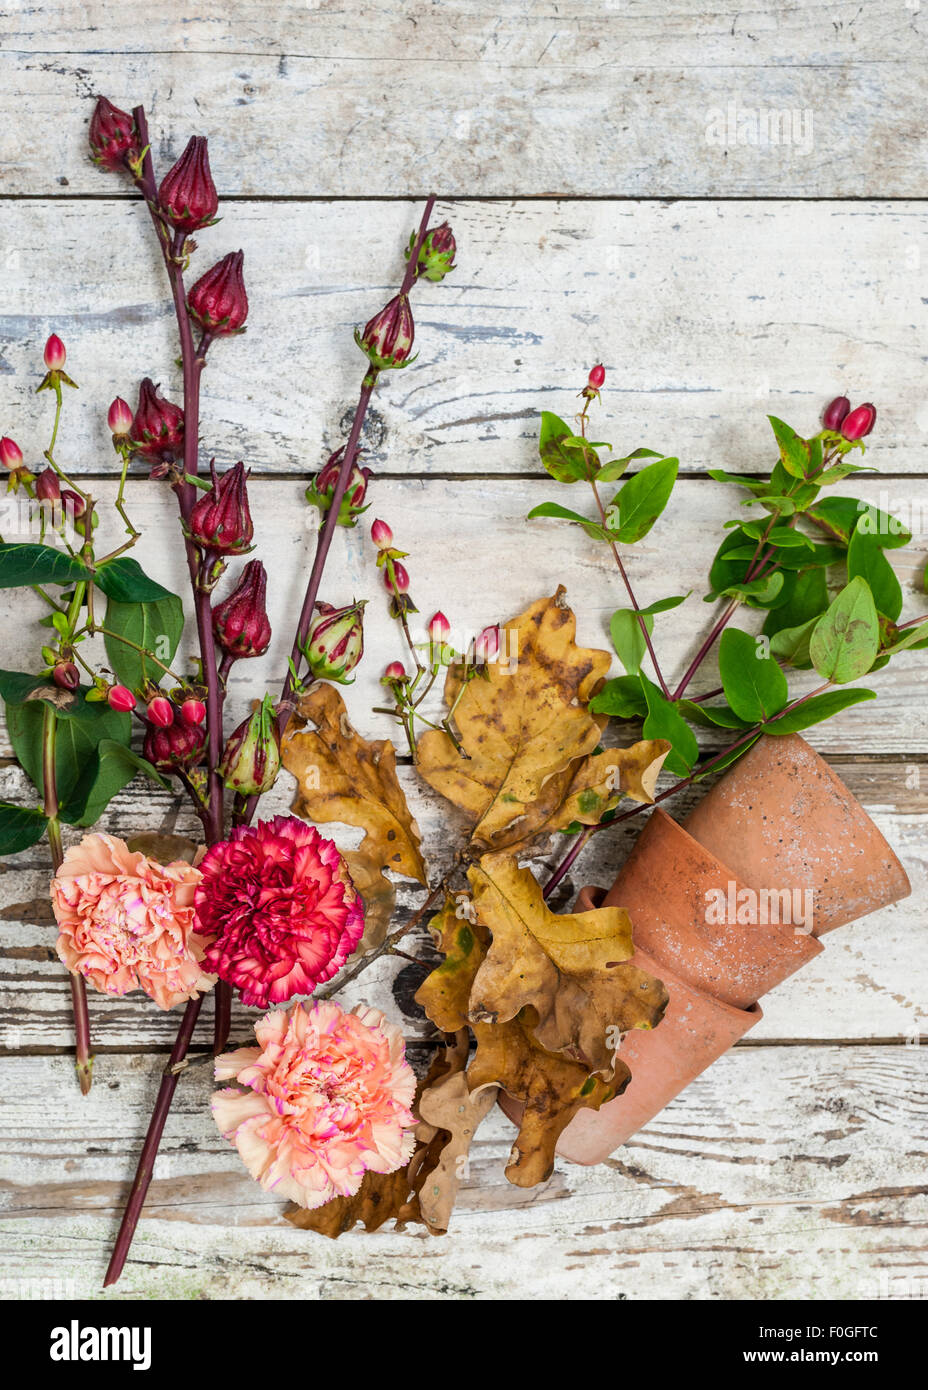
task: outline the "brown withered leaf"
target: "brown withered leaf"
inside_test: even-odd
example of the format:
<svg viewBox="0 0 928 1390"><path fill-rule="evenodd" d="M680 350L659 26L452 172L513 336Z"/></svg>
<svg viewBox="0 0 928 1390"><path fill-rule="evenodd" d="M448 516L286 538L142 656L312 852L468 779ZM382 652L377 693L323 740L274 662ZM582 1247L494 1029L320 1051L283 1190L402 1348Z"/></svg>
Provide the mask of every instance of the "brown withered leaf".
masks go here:
<svg viewBox="0 0 928 1390"><path fill-rule="evenodd" d="M466 1168L468 1154L477 1128L496 1101L496 1087L489 1085L472 1094L465 1071L453 1070L423 1090L417 1106L420 1122L415 1133L424 1144L429 1145L444 1132L447 1136L431 1166L416 1173L418 1213L433 1235L447 1232L451 1214Z"/></svg>
<svg viewBox="0 0 928 1390"><path fill-rule="evenodd" d="M358 1192L352 1197L338 1197L317 1208L309 1209L294 1205L284 1213L287 1220L299 1229L311 1230L335 1240L359 1223L369 1232L375 1231L389 1220L398 1218L400 1212L406 1208L413 1194L409 1182L408 1171L405 1167L388 1174L366 1172ZM406 1220L416 1219L410 1214Z"/></svg>
<svg viewBox="0 0 928 1390"><path fill-rule="evenodd" d="M141 852L148 858L162 864L181 861L193 864L201 847L191 840L182 836L152 832L146 832L135 836L127 842L129 849L134 852Z"/></svg>
<svg viewBox="0 0 928 1390"><path fill-rule="evenodd" d="M446 733L436 730L425 732L418 744L418 768L427 783L466 813L473 825L472 842L480 849L516 848L535 838L555 815L572 781L571 765L590 754L599 742L600 724L587 712L586 703L609 668L612 659L606 651L579 648L574 641L576 625L573 612L563 602L563 587L554 595L537 601L526 612L506 623L501 637L509 661L489 664L487 677L472 678L462 693L453 715L467 759L461 756ZM460 690L461 672L451 668L444 694L450 708Z"/></svg>
<svg viewBox="0 0 928 1390"><path fill-rule="evenodd" d="M429 928L438 938L438 946L445 958L425 979L414 997L435 1025L448 1034L467 1027L470 995L475 975L485 955L489 940L489 933L481 924L472 922L467 915L459 915L462 911L461 902L471 903L469 896L461 895L458 899L449 898L429 924Z"/></svg>
<svg viewBox="0 0 928 1390"><path fill-rule="evenodd" d="M396 775L395 751L390 740L365 740L350 724L341 695L333 685L319 681L301 698L282 742L282 764L297 778L298 790L292 808L294 813L313 823L341 822L365 830L359 852L378 866L427 885L427 874L420 848L420 834Z"/></svg>
<svg viewBox="0 0 928 1390"><path fill-rule="evenodd" d="M605 813L615 808L624 796L640 803L653 803L656 784L664 761L671 748L667 740L642 740L626 748L610 748L588 756L568 769L559 803L541 828L544 832L565 829L571 824L596 825Z"/></svg>
<svg viewBox="0 0 928 1390"><path fill-rule="evenodd" d="M535 1009L534 1039L546 1050L570 1058L608 1081L612 1076L616 1036L632 1028L652 1028L660 1021L668 998L662 983L627 962L633 953L631 923L624 909L607 907L574 914L553 914L544 902L540 886L528 869L519 868L513 855L501 853L484 856L468 870L478 920L492 932L492 943L474 978L468 1015L472 1024L512 1021L526 1006Z"/></svg>
<svg viewBox="0 0 928 1390"><path fill-rule="evenodd" d="M343 856L354 884L363 899L365 911L363 935L351 959L364 955L382 944L387 933L395 907L396 891L394 884L383 874L378 863L361 851L343 851Z"/></svg>
<svg viewBox="0 0 928 1390"><path fill-rule="evenodd" d="M595 1109L621 1092L631 1077L625 1063L617 1062L615 1079L605 1083L580 1063L544 1050L531 1034L535 1013L528 1008L507 1023L473 1024L478 1049L466 1075L472 1091L499 1086L523 1106L519 1130L505 1173L511 1183L528 1188L548 1179L553 1169L556 1143L567 1124L582 1107Z"/></svg>

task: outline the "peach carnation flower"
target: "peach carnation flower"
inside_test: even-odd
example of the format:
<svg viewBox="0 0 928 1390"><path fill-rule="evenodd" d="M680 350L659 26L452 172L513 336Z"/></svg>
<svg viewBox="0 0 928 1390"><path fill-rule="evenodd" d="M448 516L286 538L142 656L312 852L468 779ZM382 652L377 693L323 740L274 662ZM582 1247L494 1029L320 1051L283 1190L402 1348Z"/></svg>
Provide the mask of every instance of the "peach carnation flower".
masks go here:
<svg viewBox="0 0 928 1390"><path fill-rule="evenodd" d="M348 1013L334 1001L309 1002L268 1013L254 1026L259 1046L224 1054L216 1059L216 1080L236 1080L243 1089L229 1088L215 1092L211 1108L220 1131L236 1146L249 1172L262 1186L309 1209L338 1197L356 1194L367 1170L386 1174L404 1166L414 1147L412 1103L417 1082L406 1058L401 1030L377 1010L362 1005Z"/></svg>
<svg viewBox="0 0 928 1390"><path fill-rule="evenodd" d="M57 953L68 969L85 977L97 990L118 996L140 987L164 1010L212 987L216 978L203 972L204 941L194 933L194 894L201 877L199 869L181 860L164 866L129 848L122 839L95 832L67 850L51 886L52 905L59 928Z"/></svg>

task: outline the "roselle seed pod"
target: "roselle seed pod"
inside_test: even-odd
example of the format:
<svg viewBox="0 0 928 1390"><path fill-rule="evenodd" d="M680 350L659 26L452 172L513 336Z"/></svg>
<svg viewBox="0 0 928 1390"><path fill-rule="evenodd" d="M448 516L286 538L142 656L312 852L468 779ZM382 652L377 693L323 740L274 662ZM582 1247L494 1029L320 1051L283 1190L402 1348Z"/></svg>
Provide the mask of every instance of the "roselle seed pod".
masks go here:
<svg viewBox="0 0 928 1390"><path fill-rule="evenodd" d="M445 275L455 268L454 257L456 250L456 242L451 228L447 221L436 228L428 232L422 242L417 261L419 274L434 282L441 281ZM413 234L407 254L407 260L415 244L415 234Z"/></svg>
<svg viewBox="0 0 928 1390"><path fill-rule="evenodd" d="M116 397L110 405L107 416L107 424L115 439L121 439L129 436L133 426L133 414L127 402L120 397Z"/></svg>
<svg viewBox="0 0 928 1390"><path fill-rule="evenodd" d="M211 174L208 155L208 143L205 137L192 136L180 158L163 178L159 191L159 203L162 210L175 228L182 231L194 231L207 225L214 219L218 208L218 198Z"/></svg>
<svg viewBox="0 0 928 1390"><path fill-rule="evenodd" d="M105 698L112 709L121 712L131 712L137 703L136 698L132 691L122 684L110 687Z"/></svg>
<svg viewBox="0 0 928 1390"><path fill-rule="evenodd" d="M184 414L182 408L167 400L150 378L145 378L140 385L138 406L130 427L130 444L134 452L153 462L172 462L182 455L184 436Z"/></svg>
<svg viewBox="0 0 928 1390"><path fill-rule="evenodd" d="M353 527L356 523L356 517L365 509L364 500L371 471L358 465L357 456L352 465L339 509L338 525ZM321 469L306 492L306 498L324 514L329 510L333 499L346 446L342 446L331 455Z"/></svg>
<svg viewBox="0 0 928 1390"><path fill-rule="evenodd" d="M167 727L149 726L143 744L143 755L157 770L169 772L190 769L202 761L206 750L206 730L203 725L195 726L180 722Z"/></svg>
<svg viewBox="0 0 928 1390"><path fill-rule="evenodd" d="M53 333L47 340L44 351L44 362L49 371L57 371L64 368L66 360L66 349L60 337Z"/></svg>
<svg viewBox="0 0 928 1390"><path fill-rule="evenodd" d="M850 409L850 400L845 396L840 396L833 399L825 408L822 418L823 428L832 431L839 431L842 424Z"/></svg>
<svg viewBox="0 0 928 1390"><path fill-rule="evenodd" d="M409 365L414 338L414 323L407 295L398 294L366 324L362 332L355 330L355 339L359 347L365 352L373 366L379 369L404 367Z"/></svg>
<svg viewBox="0 0 928 1390"><path fill-rule="evenodd" d="M94 161L101 167L110 170L117 169L126 163L127 157L135 153L137 142L137 134L133 117L115 106L106 98L102 96L98 99L89 127L89 141Z"/></svg>
<svg viewBox="0 0 928 1390"><path fill-rule="evenodd" d="M877 412L875 406L869 402L857 407L846 416L841 426L841 433L846 440L855 441L863 438L870 434L875 425Z"/></svg>
<svg viewBox="0 0 928 1390"><path fill-rule="evenodd" d="M266 588L266 574L263 564L258 560L251 560L244 566L239 582L230 595L212 609L212 621L216 641L224 653L235 658L258 657L265 652L271 640L271 628L265 608Z"/></svg>
<svg viewBox="0 0 928 1390"><path fill-rule="evenodd" d="M165 696L155 696L147 705L147 718L152 725L161 728L168 728L174 724L174 710L170 701Z"/></svg>
<svg viewBox="0 0 928 1390"><path fill-rule="evenodd" d="M35 494L37 499L43 501L58 502L61 497L61 490L58 476L51 467L46 467L35 477Z"/></svg>
<svg viewBox="0 0 928 1390"><path fill-rule="evenodd" d="M215 466L211 462L212 488L200 496L191 513L189 527L191 539L205 549L224 555L240 553L250 549L254 531L247 494L247 474L243 462L239 462L220 476L216 475Z"/></svg>
<svg viewBox="0 0 928 1390"><path fill-rule="evenodd" d="M204 702L194 697L189 697L181 703L180 711L182 720L189 725L200 725L205 720L207 711Z"/></svg>
<svg viewBox="0 0 928 1390"><path fill-rule="evenodd" d="M21 449L11 438L5 436L0 439L0 463L9 470L13 471L21 467L23 463L23 455Z"/></svg>
<svg viewBox="0 0 928 1390"><path fill-rule="evenodd" d="M241 331L248 315L248 301L242 272L243 254L242 250L229 254L207 271L193 286L188 294L188 310L196 322L206 331L215 336L231 334Z"/></svg>
<svg viewBox="0 0 928 1390"><path fill-rule="evenodd" d="M52 678L55 684L61 689L68 691L76 690L80 683L80 674L76 665L70 661L60 661L53 667Z"/></svg>
<svg viewBox="0 0 928 1390"><path fill-rule="evenodd" d="M380 550L388 549L392 546L394 537L392 530L388 524L381 520L375 520L371 527L371 538L376 547Z"/></svg>
<svg viewBox="0 0 928 1390"><path fill-rule="evenodd" d="M343 683L358 664L363 654L363 611L367 600L361 600L340 608L321 602L316 603L318 613L310 628L304 648L306 659L314 677Z"/></svg>
<svg viewBox="0 0 928 1390"><path fill-rule="evenodd" d="M238 726L227 742L218 771L226 786L243 796L260 795L271 789L276 780L280 765L280 753L279 736L273 702L269 695L265 695L258 709Z"/></svg>
<svg viewBox="0 0 928 1390"><path fill-rule="evenodd" d="M605 380L605 367L601 364L596 364L590 371L588 378L588 384L593 390L598 391L602 388Z"/></svg>

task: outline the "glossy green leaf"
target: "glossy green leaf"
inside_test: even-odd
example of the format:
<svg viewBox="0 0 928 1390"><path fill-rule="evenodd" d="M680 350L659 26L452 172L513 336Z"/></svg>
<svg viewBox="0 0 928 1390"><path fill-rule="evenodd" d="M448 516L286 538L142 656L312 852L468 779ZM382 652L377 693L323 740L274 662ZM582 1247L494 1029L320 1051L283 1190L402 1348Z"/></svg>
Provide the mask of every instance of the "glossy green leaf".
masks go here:
<svg viewBox="0 0 928 1390"><path fill-rule="evenodd" d="M174 597L171 592L145 574L138 562L130 556L121 556L100 567L95 574L96 585L109 598L119 603L148 602Z"/></svg>
<svg viewBox="0 0 928 1390"><path fill-rule="evenodd" d="M124 744L104 738L97 746L94 754L87 762L81 777L61 811L61 820L86 828L95 824L112 798L141 772L162 788L170 791L170 785L150 763Z"/></svg>
<svg viewBox="0 0 928 1390"><path fill-rule="evenodd" d="M131 732L131 715L112 710L106 703L89 703L82 697L86 692L82 687L74 704L66 710L56 711L56 777L59 800L63 805L70 798L102 740L109 738L128 745ZM6 705L7 730L16 756L40 793L42 789L42 741L45 701L35 700L27 703Z"/></svg>
<svg viewBox="0 0 928 1390"><path fill-rule="evenodd" d="M637 613L629 609L620 609L613 614L610 623L610 636L617 655L626 672L631 675L637 674L647 649L641 626L643 620L649 634L653 631L653 616L643 614L640 622Z"/></svg>
<svg viewBox="0 0 928 1390"><path fill-rule="evenodd" d="M625 482L611 508L610 527L618 541L627 544L635 543L648 533L667 505L677 476L679 464L677 458L664 458L646 467Z"/></svg>
<svg viewBox="0 0 928 1390"><path fill-rule="evenodd" d="M39 810L20 807L6 803L0 803L0 855L11 855L30 847L39 841L44 835L49 819Z"/></svg>
<svg viewBox="0 0 928 1390"><path fill-rule="evenodd" d="M50 546L33 543L0 543L0 589L25 586L55 584L66 585L89 577L89 572L80 560Z"/></svg>
<svg viewBox="0 0 928 1390"><path fill-rule="evenodd" d="M768 417L776 438L780 453L780 460L787 473L798 479L805 479L810 471L810 448L808 443L796 434L794 430L783 421L772 415Z"/></svg>
<svg viewBox="0 0 928 1390"><path fill-rule="evenodd" d="M159 685L166 674L159 665L119 639L121 637L152 652L165 665L171 664L183 631L184 623L183 604L178 596L166 592L166 597L143 603L124 603L108 598L104 622L107 632L104 639L108 660L117 678L131 689L139 690L147 679Z"/></svg>
<svg viewBox="0 0 928 1390"><path fill-rule="evenodd" d="M649 710L640 679L636 676L623 676L606 682L602 688L589 702L588 709L592 714L604 714L621 719L632 719L643 718Z"/></svg>
<svg viewBox="0 0 928 1390"><path fill-rule="evenodd" d="M847 572L849 580L859 576L866 580L874 599L878 611L895 622L900 616L903 605L903 596L900 583L880 544L880 537L862 530L859 525L852 534L847 552Z"/></svg>
<svg viewBox="0 0 928 1390"><path fill-rule="evenodd" d="M816 616L802 624L780 629L771 636L770 650L772 656L781 662L785 662L796 669L810 669L812 664L809 648L812 633L820 618Z"/></svg>
<svg viewBox="0 0 928 1390"><path fill-rule="evenodd" d="M640 459L650 457L657 458L664 457L656 451L645 448L638 448L627 456L621 458L613 459L602 465L597 475L597 480L601 482L615 481L622 477L630 464Z"/></svg>
<svg viewBox="0 0 928 1390"><path fill-rule="evenodd" d="M783 604L768 612L762 630L765 636L771 636L783 629L798 627L824 613L830 601L826 575L823 568L813 568L797 573L787 600Z"/></svg>
<svg viewBox="0 0 928 1390"><path fill-rule="evenodd" d="M810 656L815 668L822 677L841 684L857 679L870 669L878 654L879 644L879 622L873 597L866 580L859 576L849 582L818 621L810 639Z"/></svg>
<svg viewBox="0 0 928 1390"><path fill-rule="evenodd" d="M648 712L644 722L642 732L644 738L659 738L668 740L672 746L664 764L666 769L681 776L688 776L696 764L699 753L698 744L689 726L673 703L666 699L659 688L645 676L641 675L640 680L647 704Z"/></svg>
<svg viewBox="0 0 928 1390"><path fill-rule="evenodd" d="M876 698L875 692L860 688L848 690L827 692L810 698L766 725L764 733L778 736L799 732L839 713L843 710L863 701Z"/></svg>
<svg viewBox="0 0 928 1390"><path fill-rule="evenodd" d="M723 633L719 647L719 672L728 704L737 716L751 725L766 721L779 712L788 701L787 681L777 662L763 653L762 645L750 634L730 627Z"/></svg>
<svg viewBox="0 0 928 1390"><path fill-rule="evenodd" d="M744 721L727 706L721 706L698 703L687 700L680 700L677 706L689 722L705 728L724 728L734 730L742 730L752 727L756 720Z"/></svg>
<svg viewBox="0 0 928 1390"><path fill-rule="evenodd" d="M855 529L859 526L867 533L876 536L883 548L891 549L902 547L911 541L912 535L895 517L856 498L844 497L827 497L817 501L805 514L821 529L834 539L847 546Z"/></svg>

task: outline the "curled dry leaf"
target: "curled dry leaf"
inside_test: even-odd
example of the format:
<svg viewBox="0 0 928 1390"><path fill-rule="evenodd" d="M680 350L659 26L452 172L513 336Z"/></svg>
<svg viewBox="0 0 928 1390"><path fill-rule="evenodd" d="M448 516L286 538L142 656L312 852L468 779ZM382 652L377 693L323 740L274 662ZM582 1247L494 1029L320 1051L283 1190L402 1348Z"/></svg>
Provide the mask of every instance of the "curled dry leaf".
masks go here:
<svg viewBox="0 0 928 1390"><path fill-rule="evenodd" d="M575 823L586 825L596 825L605 813L615 808L625 796L639 803L648 804L653 802L656 783L671 746L667 740L642 740L626 748L611 748L590 755L569 769L561 799L551 816L542 827L543 831L562 830Z"/></svg>
<svg viewBox="0 0 928 1390"><path fill-rule="evenodd" d="M631 923L624 909L608 907L575 914L553 914L543 900L541 889L530 870L519 868L513 856L501 853L485 856L468 871L478 920L492 932L492 943L474 978L468 1017L473 1024L509 1022L528 1006L534 1009L537 1019L532 1035L543 1048L578 1062L607 1081L611 1080L618 1037L630 1028L652 1028L659 1022L669 997L661 982L627 962L633 953Z"/></svg>
<svg viewBox="0 0 928 1390"><path fill-rule="evenodd" d="M343 855L353 882L364 902L365 911L364 932L351 959L364 955L382 944L386 936L395 909L396 891L394 884L382 873L378 862L361 851L344 851Z"/></svg>
<svg viewBox="0 0 928 1390"><path fill-rule="evenodd" d="M400 1212L405 1210L413 1194L410 1187L408 1171L405 1167L388 1174L380 1174L369 1171L365 1174L358 1192L352 1197L338 1197L318 1208L308 1209L295 1205L284 1213L287 1220L299 1229L311 1230L334 1240L360 1223L368 1233L374 1231L391 1219L398 1220ZM408 1215L405 1220L414 1220L414 1216Z"/></svg>
<svg viewBox="0 0 928 1390"><path fill-rule="evenodd" d="M179 861L193 864L202 848L193 841L182 836L152 832L139 834L127 841L128 848L134 852L142 852L148 859L164 864Z"/></svg>
<svg viewBox="0 0 928 1390"><path fill-rule="evenodd" d="M490 940L488 931L480 923L472 923L463 911L459 900L449 898L442 909L429 923L429 928L438 938L437 944L446 959L432 970L416 993L415 998L432 1022L446 1034L467 1028L471 991L475 974L485 956Z"/></svg>
<svg viewBox="0 0 928 1390"><path fill-rule="evenodd" d="M423 1090L418 1102L419 1124L415 1133L424 1145L429 1145L444 1132L447 1136L437 1155L437 1160L422 1175L418 1188L418 1207L422 1220L433 1234L446 1233L461 1183L467 1171L467 1158L477 1128L495 1103L497 1089L493 1084L472 1093L466 1071L454 1070Z"/></svg>

